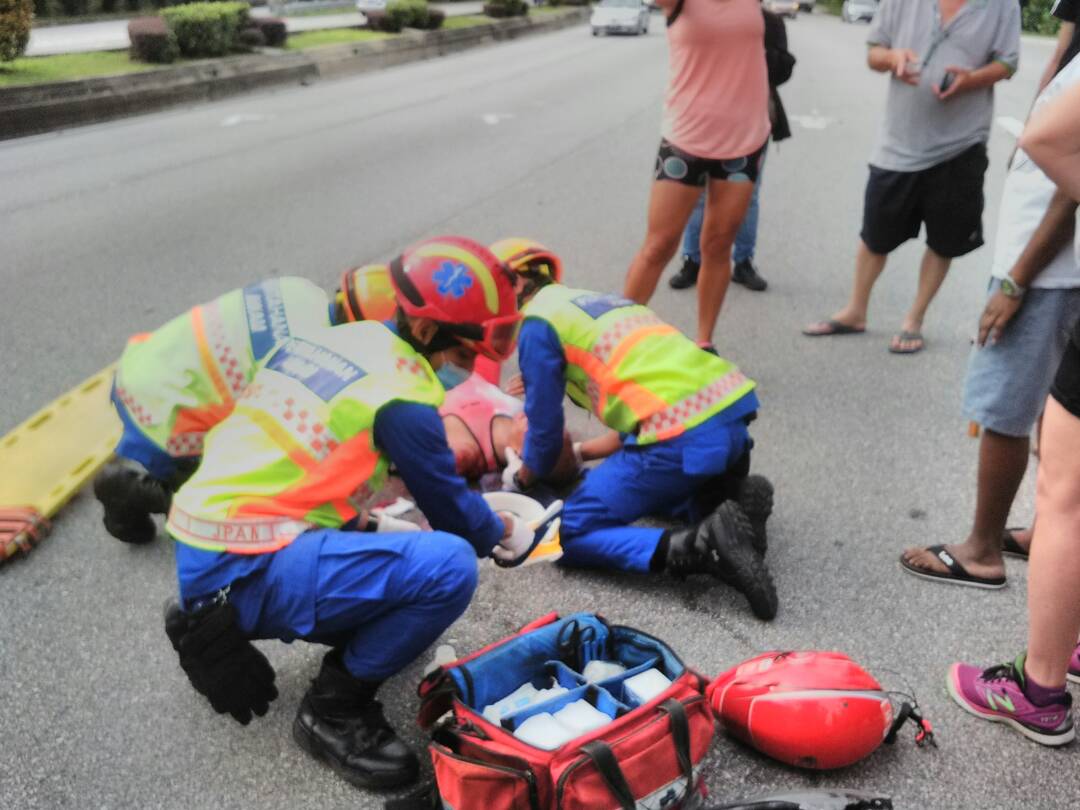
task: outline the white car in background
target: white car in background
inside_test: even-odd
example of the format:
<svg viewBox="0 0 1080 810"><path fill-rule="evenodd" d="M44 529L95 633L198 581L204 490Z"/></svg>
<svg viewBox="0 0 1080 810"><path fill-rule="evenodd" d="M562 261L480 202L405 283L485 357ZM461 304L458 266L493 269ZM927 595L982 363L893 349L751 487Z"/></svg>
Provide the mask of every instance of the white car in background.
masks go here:
<svg viewBox="0 0 1080 810"><path fill-rule="evenodd" d="M594 8L590 22L592 35L597 37L601 33L627 33L637 35L649 33L650 7L642 0L603 0Z"/></svg>
<svg viewBox="0 0 1080 810"><path fill-rule="evenodd" d="M387 0L356 0L356 10L362 14L371 11L384 11L387 4Z"/></svg>
<svg viewBox="0 0 1080 810"><path fill-rule="evenodd" d="M841 17L844 22L851 23L865 20L863 21L871 22L878 7L878 0L845 0L841 9Z"/></svg>

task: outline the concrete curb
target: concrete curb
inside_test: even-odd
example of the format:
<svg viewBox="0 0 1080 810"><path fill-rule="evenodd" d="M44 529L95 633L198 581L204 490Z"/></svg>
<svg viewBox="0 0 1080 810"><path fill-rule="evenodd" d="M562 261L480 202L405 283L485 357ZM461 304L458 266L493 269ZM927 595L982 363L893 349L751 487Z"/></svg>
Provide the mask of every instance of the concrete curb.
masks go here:
<svg viewBox="0 0 1080 810"><path fill-rule="evenodd" d="M542 18L513 18L467 28L427 32L411 31L392 39L324 47L307 51L232 57L134 74L43 84L0 88L0 139L7 139L132 116L187 103L214 100L273 85L309 82L318 78L351 75L440 56L499 41L565 28L585 21L591 12L588 7L569 9L566 13Z"/></svg>

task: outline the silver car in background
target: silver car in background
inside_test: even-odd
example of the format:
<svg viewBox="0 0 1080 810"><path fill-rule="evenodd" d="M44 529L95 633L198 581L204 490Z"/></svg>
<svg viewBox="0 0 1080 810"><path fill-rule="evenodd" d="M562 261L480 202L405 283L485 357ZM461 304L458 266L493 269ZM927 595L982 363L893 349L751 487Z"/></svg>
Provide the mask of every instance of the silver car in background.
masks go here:
<svg viewBox="0 0 1080 810"><path fill-rule="evenodd" d="M637 35L649 33L650 7L642 0L603 0L594 9L590 21L592 36L598 36L602 33L625 33Z"/></svg>
<svg viewBox="0 0 1080 810"><path fill-rule="evenodd" d="M878 0L845 0L841 9L841 17L844 22L849 23L861 21L870 22L877 10L878 6Z"/></svg>

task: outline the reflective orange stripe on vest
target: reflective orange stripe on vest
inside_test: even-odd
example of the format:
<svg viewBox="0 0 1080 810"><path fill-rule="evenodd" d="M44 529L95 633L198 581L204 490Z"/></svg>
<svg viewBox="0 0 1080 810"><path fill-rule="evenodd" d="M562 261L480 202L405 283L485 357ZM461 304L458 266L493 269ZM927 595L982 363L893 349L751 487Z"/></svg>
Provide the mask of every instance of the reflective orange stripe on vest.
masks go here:
<svg viewBox="0 0 1080 810"><path fill-rule="evenodd" d="M743 385L747 384L748 380L738 369L733 369L703 389L641 422L638 434L640 439L653 438L658 442L673 438L685 432L685 423L705 411Z"/></svg>
<svg viewBox="0 0 1080 810"><path fill-rule="evenodd" d="M181 458L198 456L202 454L205 432L174 432L167 441L165 450L171 457Z"/></svg>
<svg viewBox="0 0 1080 810"><path fill-rule="evenodd" d="M615 323L595 340L592 351L605 365L617 366L631 347L649 334L660 334L678 331L675 328L663 322L652 311L645 311L631 317L621 319Z"/></svg>
<svg viewBox="0 0 1080 810"><path fill-rule="evenodd" d="M366 431L335 447L333 452L327 451L324 460L307 469L308 474L304 479L271 498L245 498L233 511L235 515L275 514L298 519L306 515L312 502L330 503L344 523L356 516L364 500L372 495L366 485L357 490L347 483L359 474L366 480L373 475L379 460L379 455L371 450L371 434ZM300 462L290 454L294 461Z"/></svg>
<svg viewBox="0 0 1080 810"><path fill-rule="evenodd" d="M222 376L213 355L206 332L206 325L203 315L203 307L195 307L191 312L192 323L200 357L211 381L219 396L225 401L229 401L233 398L230 390Z"/></svg>
<svg viewBox="0 0 1080 810"><path fill-rule="evenodd" d="M597 387L595 394L591 389L589 395L597 412L602 411L602 398L611 397L616 398L630 409L637 420L641 421L668 407L664 400L641 386L629 380L621 380L614 376L612 369L595 355L583 349L570 345L563 345L568 362L580 367Z"/></svg>

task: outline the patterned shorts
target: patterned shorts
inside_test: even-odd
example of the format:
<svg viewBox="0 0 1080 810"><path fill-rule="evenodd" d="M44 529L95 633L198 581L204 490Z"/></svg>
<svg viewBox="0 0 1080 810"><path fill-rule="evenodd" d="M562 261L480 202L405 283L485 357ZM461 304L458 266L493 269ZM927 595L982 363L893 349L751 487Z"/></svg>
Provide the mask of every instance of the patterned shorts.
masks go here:
<svg viewBox="0 0 1080 810"><path fill-rule="evenodd" d="M733 182L756 182L768 140L752 154L742 157L727 159L709 159L696 157L682 150L662 138L657 156L655 170L655 179L673 181L691 186L702 187L706 185L708 178Z"/></svg>

